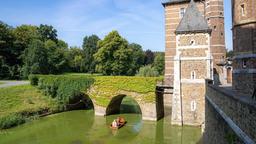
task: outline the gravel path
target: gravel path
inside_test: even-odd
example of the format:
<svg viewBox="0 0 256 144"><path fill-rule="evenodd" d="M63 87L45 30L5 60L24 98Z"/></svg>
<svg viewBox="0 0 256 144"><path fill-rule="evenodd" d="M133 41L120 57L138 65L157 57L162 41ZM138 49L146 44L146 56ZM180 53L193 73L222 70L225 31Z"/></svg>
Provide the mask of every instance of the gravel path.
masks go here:
<svg viewBox="0 0 256 144"><path fill-rule="evenodd" d="M0 88L8 87L20 85L29 84L29 81L0 81L1 82L5 83L4 84L0 84Z"/></svg>

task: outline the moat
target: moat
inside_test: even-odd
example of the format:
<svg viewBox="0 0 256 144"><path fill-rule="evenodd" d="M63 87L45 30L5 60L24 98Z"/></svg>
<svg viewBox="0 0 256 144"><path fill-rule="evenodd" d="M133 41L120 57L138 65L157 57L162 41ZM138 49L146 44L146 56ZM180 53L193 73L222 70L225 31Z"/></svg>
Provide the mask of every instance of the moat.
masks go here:
<svg viewBox="0 0 256 144"><path fill-rule="evenodd" d="M124 116L128 122L126 126L116 131L111 130L108 125L110 124L113 119L117 117L117 115L113 115L105 117L94 116L94 112L91 110L80 110L78 111L74 111L57 114L42 118L20 126L1 132L0 137L0 143L3 144L57 144L55 143L62 144L115 144L119 143L126 144L161 144L165 143L172 144L195 144L199 141L201 137L201 133L200 128L190 127L181 127L171 126L171 124L167 122L167 118L161 120L157 122L147 121L141 121L141 114L122 114L123 118Z"/></svg>

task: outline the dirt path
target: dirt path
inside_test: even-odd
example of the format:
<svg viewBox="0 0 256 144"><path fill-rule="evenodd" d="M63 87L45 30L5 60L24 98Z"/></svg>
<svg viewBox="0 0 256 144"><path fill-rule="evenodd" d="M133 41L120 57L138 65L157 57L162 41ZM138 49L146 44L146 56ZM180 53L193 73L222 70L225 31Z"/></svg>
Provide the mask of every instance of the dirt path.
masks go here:
<svg viewBox="0 0 256 144"><path fill-rule="evenodd" d="M29 84L29 81L4 81L0 81L0 83L4 82L2 83L4 84L0 84L0 88L8 87L20 85Z"/></svg>

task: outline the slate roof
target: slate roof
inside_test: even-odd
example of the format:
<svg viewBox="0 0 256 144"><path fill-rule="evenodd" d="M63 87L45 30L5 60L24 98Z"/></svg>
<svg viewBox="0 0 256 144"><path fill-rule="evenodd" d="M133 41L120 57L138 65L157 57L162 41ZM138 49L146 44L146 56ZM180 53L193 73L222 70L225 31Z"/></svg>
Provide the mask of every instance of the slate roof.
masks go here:
<svg viewBox="0 0 256 144"><path fill-rule="evenodd" d="M163 0L163 3L162 1L163 6L167 5L168 4L172 4L183 3L190 2L190 0ZM204 0L195 0L198 1L206 1Z"/></svg>
<svg viewBox="0 0 256 144"><path fill-rule="evenodd" d="M175 32L176 34L191 33L206 32L210 33L211 31L211 29L209 27L207 22L201 13L198 9L194 0L191 0L191 1L187 9Z"/></svg>
<svg viewBox="0 0 256 144"><path fill-rule="evenodd" d="M189 2L191 0L164 0L166 1L162 2L163 5L170 4L180 3L185 2Z"/></svg>

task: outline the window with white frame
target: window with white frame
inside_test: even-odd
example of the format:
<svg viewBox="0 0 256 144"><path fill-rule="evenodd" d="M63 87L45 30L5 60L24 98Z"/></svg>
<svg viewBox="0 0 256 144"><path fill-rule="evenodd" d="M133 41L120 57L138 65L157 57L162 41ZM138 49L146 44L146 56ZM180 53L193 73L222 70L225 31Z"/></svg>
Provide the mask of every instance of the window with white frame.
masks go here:
<svg viewBox="0 0 256 144"><path fill-rule="evenodd" d="M183 17L185 13L186 8L185 10L185 8L180 8L180 18L184 18Z"/></svg>

